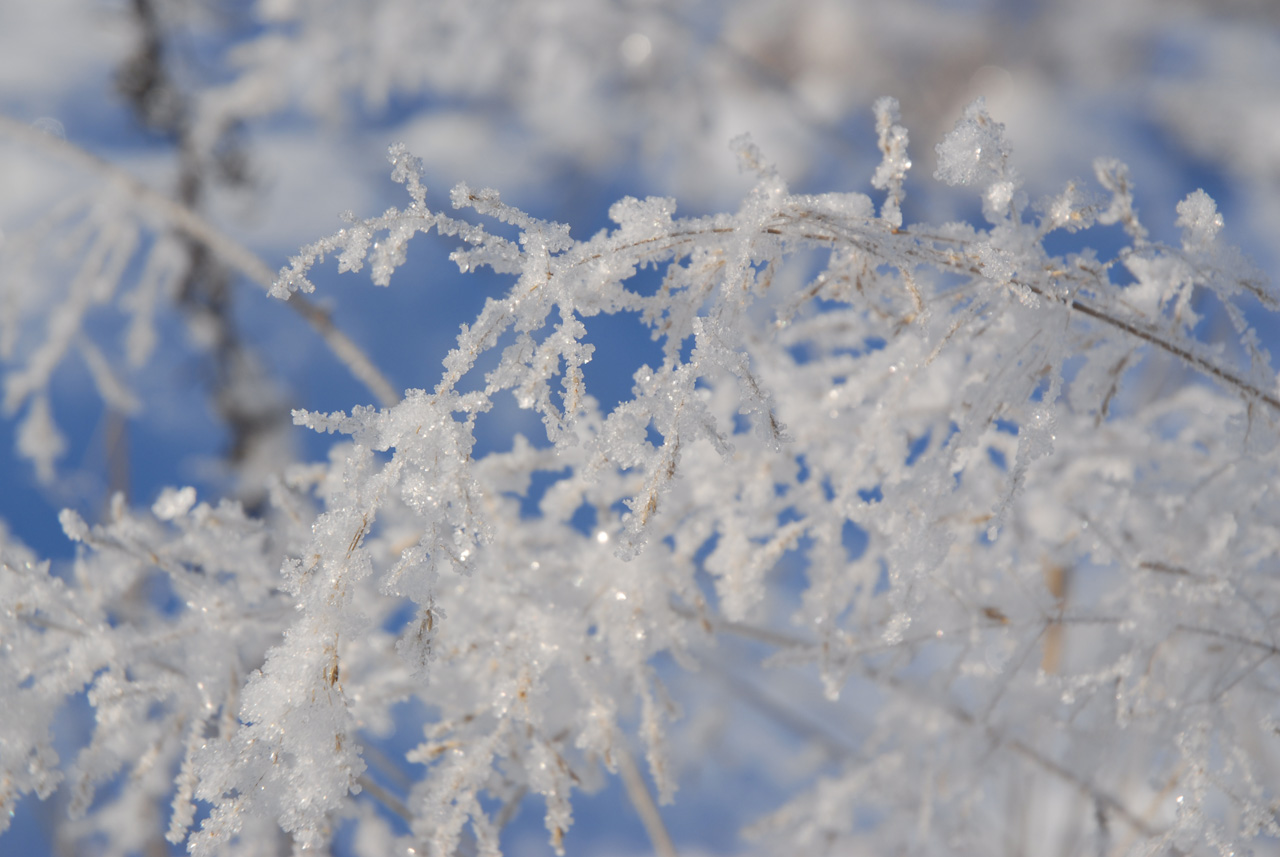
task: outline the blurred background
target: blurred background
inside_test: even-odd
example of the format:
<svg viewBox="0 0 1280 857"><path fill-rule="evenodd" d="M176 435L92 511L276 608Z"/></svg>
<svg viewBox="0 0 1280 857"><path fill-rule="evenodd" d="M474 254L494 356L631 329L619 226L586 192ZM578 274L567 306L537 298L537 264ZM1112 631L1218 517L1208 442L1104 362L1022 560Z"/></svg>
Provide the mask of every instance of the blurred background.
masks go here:
<svg viewBox="0 0 1280 857"><path fill-rule="evenodd" d="M1177 244L1175 204L1198 187L1213 196L1227 224L1223 234L1275 283L1280 261L1280 7L1271 0L739 0L439 0L41 0L0 2L0 222L0 371L5 379L0 444L0 517L10 536L55 561L74 556L56 520L67 505L94 521L115 491L145 507L164 485L195 485L205 498L229 494L260 504L265 473L288 461L321 458L330 441L291 427L289 408L336 410L375 402L294 312L217 258L167 229L162 211L140 202L125 176L194 211L276 270L302 245L338 230L343 211L365 218L408 199L388 177L387 146L400 140L424 161L433 206L446 207L454 183L491 188L536 217L568 223L580 239L608 226L607 209L624 194L673 196L684 215L735 209L750 185L727 144L747 131L796 192L865 191L879 159L871 105L882 94L897 97L912 143L904 221L982 220L978 198L933 181L934 146L976 96L1007 129L1015 165L1033 202L1076 178L1091 186L1094 157L1116 157L1130 165L1139 212L1154 240ZM506 281L486 273L462 275L448 259L450 241L419 237L387 290L329 264L315 272L316 300L398 388L434 386L454 335ZM741 851L737 825L777 799L710 767L667 817L677 841L710 854ZM569 847L581 853L643 853L648 844L617 784L596 797L579 799ZM632 368L654 348L639 325L622 318L602 328L587 383L604 403L628 393ZM54 853L48 834L63 811L57 800L24 802L0 853ZM514 430L536 437L540 425L512 407L478 449L507 447ZM529 811L516 821L513 853L545 853L540 811ZM1276 341L1274 322L1258 318L1264 344ZM762 719L759 741L786 742Z"/></svg>

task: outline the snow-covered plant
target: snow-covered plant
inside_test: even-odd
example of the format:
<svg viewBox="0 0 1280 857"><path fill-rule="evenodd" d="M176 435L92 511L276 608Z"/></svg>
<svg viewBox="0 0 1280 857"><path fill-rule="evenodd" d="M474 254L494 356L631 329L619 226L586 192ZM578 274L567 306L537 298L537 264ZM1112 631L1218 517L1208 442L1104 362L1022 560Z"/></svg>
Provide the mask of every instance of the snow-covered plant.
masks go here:
<svg viewBox="0 0 1280 857"><path fill-rule="evenodd" d="M1221 853L1275 849L1280 728L1277 697L1280 389L1249 319L1277 306L1273 291L1219 236L1224 222L1207 193L1193 191L1178 207L1179 247L1153 242L1139 219L1126 166L1099 159L1094 190L1081 181L1031 204L1001 125L976 101L937 147L937 180L974 191L986 223L913 223L903 210L909 143L893 99L877 101L880 206L861 193L796 194L747 137L732 147L756 183L735 213L684 218L672 198L622 199L608 211L614 225L588 238L504 203L495 191L455 187L449 213L429 198L419 162L401 145L389 157L409 201L305 247L275 279L270 294L293 302L325 259L391 286L419 232L444 235L461 272L487 268L506 279L434 374L394 401L332 413L294 410L294 424L338 436L325 462L282 469L259 513L171 488L146 512L117 503L97 526L68 511L61 524L81 548L71 569L57 570L8 538L0 578L0 805L69 784L72 837L103 854L141 853L160 832L197 855L324 851L345 825L355 854L501 854L503 828L529 796L538 798L552 848L572 852L575 796L621 776L660 853L673 853L635 752L663 804L678 799L709 728L733 736L744 704L793 732L794 747L761 747L754 764L786 783L790 796L747 830L761 853ZM661 363L634 365L630 397L605 407L587 383L598 324L621 314L640 320L661 350ZM84 691L97 719L90 742L64 769L50 728L56 712ZM542 430L478 455L477 435L510 403L541 418ZM1087 237L1123 232L1121 249L1101 257ZM394 759L377 748L396 733L413 748Z"/></svg>

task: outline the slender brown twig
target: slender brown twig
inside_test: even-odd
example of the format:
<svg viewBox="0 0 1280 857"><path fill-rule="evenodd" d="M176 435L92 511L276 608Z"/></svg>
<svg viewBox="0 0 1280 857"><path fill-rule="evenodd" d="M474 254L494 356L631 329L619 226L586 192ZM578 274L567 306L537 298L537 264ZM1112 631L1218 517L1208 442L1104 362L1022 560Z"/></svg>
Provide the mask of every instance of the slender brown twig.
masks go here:
<svg viewBox="0 0 1280 857"><path fill-rule="evenodd" d="M639 815L656 853L660 857L678 857L678 853L640 770L628 749L619 743L612 748L614 756L617 760L620 774L629 799Z"/></svg>

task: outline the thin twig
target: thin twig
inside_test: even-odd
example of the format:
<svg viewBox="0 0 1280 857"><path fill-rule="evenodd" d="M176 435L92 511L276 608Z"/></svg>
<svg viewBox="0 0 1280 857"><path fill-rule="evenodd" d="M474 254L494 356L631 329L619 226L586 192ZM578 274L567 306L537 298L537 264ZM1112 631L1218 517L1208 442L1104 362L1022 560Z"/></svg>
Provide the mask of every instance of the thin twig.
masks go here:
<svg viewBox="0 0 1280 857"><path fill-rule="evenodd" d="M640 817L656 853L660 857L678 857L678 854L641 772L628 749L619 743L611 749L617 761L620 773L629 798Z"/></svg>
<svg viewBox="0 0 1280 857"><path fill-rule="evenodd" d="M811 740L819 744L832 756L865 761L863 756L849 737L837 732L832 728L804 712L789 706L754 683L736 674L727 666L719 664L720 674L727 687L738 697L798 736Z"/></svg>
<svg viewBox="0 0 1280 857"><path fill-rule="evenodd" d="M287 303L293 309L316 330L338 359L347 367L349 371L373 393L384 407L390 407L400 402L400 395L356 343L335 326L329 312L295 292L288 298Z"/></svg>
<svg viewBox="0 0 1280 857"><path fill-rule="evenodd" d="M361 742L361 755L364 760L377 769L386 777L394 782L396 786L406 792L410 791L414 784L413 780L391 759L374 744L367 742Z"/></svg>
<svg viewBox="0 0 1280 857"><path fill-rule="evenodd" d="M357 781L363 791L368 792L370 796L381 803L412 827L414 819L412 814L404 804L397 797L377 783L365 774L361 774Z"/></svg>
<svg viewBox="0 0 1280 857"><path fill-rule="evenodd" d="M499 831L503 830L514 818L528 792L528 786L520 785L504 804L494 820L494 827Z"/></svg>

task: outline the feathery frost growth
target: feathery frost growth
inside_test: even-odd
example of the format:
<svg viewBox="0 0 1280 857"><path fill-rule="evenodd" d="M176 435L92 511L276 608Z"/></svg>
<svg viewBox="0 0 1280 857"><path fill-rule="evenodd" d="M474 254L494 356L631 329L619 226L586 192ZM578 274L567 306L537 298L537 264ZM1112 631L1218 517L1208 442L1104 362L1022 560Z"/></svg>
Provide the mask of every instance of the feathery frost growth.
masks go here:
<svg viewBox="0 0 1280 857"><path fill-rule="evenodd" d="M1249 318L1276 295L1227 243L1213 199L1197 189L1177 207L1180 247L1153 242L1139 219L1125 165L1099 159L1095 180L1031 202L1001 125L976 101L937 146L937 180L971 189L986 224L912 222L903 211L910 160L895 100L874 105L882 162L871 180L881 200L858 193L797 194L747 137L732 146L756 184L734 213L681 218L673 198L621 199L608 211L614 225L587 239L504 203L496 191L457 186L443 209L425 189L420 163L401 145L389 155L408 202L304 247L270 287L277 299L315 291L310 272L327 260L392 288L419 232L444 235L461 272L490 268L506 285L458 335L440 374L392 402L331 413L294 410L294 424L337 436L327 461L281 471L257 513L171 488L147 512L116 504L98 526L65 512L62 527L82 547L71 569L56 572L12 539L4 542L0 595L0 804L67 789L73 834L108 855L142 852L157 829L198 856L321 852L350 824L353 854L501 854L504 825L535 795L552 849L572 852L575 799L621 775L642 815L658 804L680 800L695 732L734 695L796 733L797 747L765 757L789 794L745 831L759 853L1000 853L1022 823L1051 854L1219 854L1275 851L1280 727L1277 704L1280 390ZM602 317L636 317L661 349L661 361L635 367L630 397L605 407L586 381ZM73 759L59 760L50 728L57 711L84 692L97 717L91 740ZM543 431L478 455L477 431L507 401L540 417ZM1062 234L1119 233L1125 245L1113 253L1049 250ZM31 370L10 378L7 396L38 397ZM393 759L377 747L397 733L413 749ZM1223 342L1205 335L1209 315L1235 326Z"/></svg>

